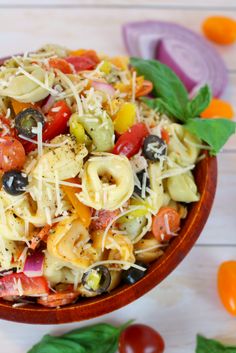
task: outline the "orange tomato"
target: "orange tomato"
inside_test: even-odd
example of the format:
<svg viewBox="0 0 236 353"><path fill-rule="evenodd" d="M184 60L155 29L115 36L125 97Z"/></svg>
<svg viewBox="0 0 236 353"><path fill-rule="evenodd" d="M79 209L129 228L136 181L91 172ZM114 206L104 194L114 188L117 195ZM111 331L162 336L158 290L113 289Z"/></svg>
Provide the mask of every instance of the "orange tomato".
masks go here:
<svg viewBox="0 0 236 353"><path fill-rule="evenodd" d="M166 142L167 145L170 141L170 137L169 134L166 129L162 128L164 129L161 129L161 135L162 139Z"/></svg>
<svg viewBox="0 0 236 353"><path fill-rule="evenodd" d="M21 170L25 162L26 157L24 148L20 141L19 141L12 137L8 136L3 136L5 137L1 137L0 146L0 170L3 170L4 172L9 171L14 169Z"/></svg>
<svg viewBox="0 0 236 353"><path fill-rule="evenodd" d="M203 23L202 28L204 33L207 38L214 42L218 44L224 45L228 45L234 43L236 40L236 22L235 20L228 17L220 16L215 16L211 17L208 17Z"/></svg>
<svg viewBox="0 0 236 353"><path fill-rule="evenodd" d="M156 239L160 242L164 241L168 241L172 236L171 234L167 234L169 230L172 234L178 231L180 224L180 216L177 211L173 208L169 207L162 207L157 214L157 215L153 217L152 230L152 232ZM169 229L167 229L167 228L167 223L169 227Z"/></svg>
<svg viewBox="0 0 236 353"><path fill-rule="evenodd" d="M11 103L15 114L17 115L19 113L23 110L24 110L28 108L34 108L34 109L38 106L31 103L25 103L19 102L13 99L11 99Z"/></svg>
<svg viewBox="0 0 236 353"><path fill-rule="evenodd" d="M147 95L153 90L153 86L152 82L148 81L149 80L144 80L142 86L138 89L136 91L136 97L139 97Z"/></svg>
<svg viewBox="0 0 236 353"><path fill-rule="evenodd" d="M60 70L60 71L65 74L69 74L73 73L73 71L70 65L66 60L59 58L49 59L49 65L52 69L53 68Z"/></svg>
<svg viewBox="0 0 236 353"><path fill-rule="evenodd" d="M232 106L227 102L223 100L215 98L213 98L210 103L208 107L201 113L201 117L204 118L225 118L232 119L234 116L234 112Z"/></svg>
<svg viewBox="0 0 236 353"><path fill-rule="evenodd" d="M100 60L96 52L97 51L92 50L78 49L79 50L70 51L70 56L79 56L86 57L90 59L95 63L97 64L101 61Z"/></svg>
<svg viewBox="0 0 236 353"><path fill-rule="evenodd" d="M236 261L226 261L221 264L218 271L218 292L222 303L227 311L231 314L235 316L236 316Z"/></svg>
<svg viewBox="0 0 236 353"><path fill-rule="evenodd" d="M80 202L78 198L76 197L76 193L78 193L80 189L77 188L72 186L62 185L62 188L72 205L76 211L78 216L85 227L88 228L91 222L91 211L89 207ZM76 178L72 178L65 181L79 184L79 180Z"/></svg>

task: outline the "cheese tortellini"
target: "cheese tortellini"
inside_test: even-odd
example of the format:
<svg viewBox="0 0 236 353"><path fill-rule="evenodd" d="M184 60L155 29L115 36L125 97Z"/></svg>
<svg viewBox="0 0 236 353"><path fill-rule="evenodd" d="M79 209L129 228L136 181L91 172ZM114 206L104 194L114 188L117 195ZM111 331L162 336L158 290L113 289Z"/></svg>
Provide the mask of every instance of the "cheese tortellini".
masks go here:
<svg viewBox="0 0 236 353"><path fill-rule="evenodd" d="M134 188L134 181L132 169L128 159L124 156L120 156L107 153L102 153L90 157L90 158L85 164L82 179L82 191L78 196L79 200L85 204L97 210L103 209L108 210L115 210L124 204L132 195Z"/></svg>
<svg viewBox="0 0 236 353"><path fill-rule="evenodd" d="M172 200L180 202L190 203L191 202L195 202L199 200L199 195L197 189L192 173L189 170L188 172L168 178L167 183L167 188Z"/></svg>

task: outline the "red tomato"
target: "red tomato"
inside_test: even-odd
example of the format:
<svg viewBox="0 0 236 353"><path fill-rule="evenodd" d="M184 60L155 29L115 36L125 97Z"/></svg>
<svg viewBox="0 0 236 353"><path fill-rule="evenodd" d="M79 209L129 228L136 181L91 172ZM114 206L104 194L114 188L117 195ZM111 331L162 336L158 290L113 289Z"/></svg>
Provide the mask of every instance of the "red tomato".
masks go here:
<svg viewBox="0 0 236 353"><path fill-rule="evenodd" d="M169 143L170 139L170 137L167 131L168 130L162 129L161 130L161 137L166 143L167 145Z"/></svg>
<svg viewBox="0 0 236 353"><path fill-rule="evenodd" d="M11 129L10 120L2 116L0 116L0 137L9 136L14 136L14 130L12 127Z"/></svg>
<svg viewBox="0 0 236 353"><path fill-rule="evenodd" d="M21 295L20 291L19 293L19 288L21 289L22 288L22 295L27 296L34 296L46 294L49 292L49 289L47 281L44 277L40 276L41 277L28 277L23 273L14 273L0 278L0 297L9 296L15 296Z"/></svg>
<svg viewBox="0 0 236 353"><path fill-rule="evenodd" d="M119 137L117 141L113 150L114 155L115 154L124 155L129 158L136 154L142 146L144 138L149 135L149 133L145 124L143 123L138 123L134 125L130 128L130 129Z"/></svg>
<svg viewBox="0 0 236 353"><path fill-rule="evenodd" d="M71 115L71 111L66 102L62 101L57 101L59 102L56 102L48 113L47 118L47 122L44 127L43 134L43 141L49 141L53 139L55 137L59 135L67 132L68 128L67 124L69 119ZM36 148L36 145L32 143L25 143L24 146L27 153L31 152L32 151Z"/></svg>
<svg viewBox="0 0 236 353"><path fill-rule="evenodd" d="M220 266L218 272L218 290L221 301L227 311L231 314L235 316L236 316L236 261L226 261L228 262L223 262Z"/></svg>
<svg viewBox="0 0 236 353"><path fill-rule="evenodd" d="M89 57L83 56L71 56L64 59L69 63L72 64L77 72L87 70L92 70L96 67L97 63Z"/></svg>
<svg viewBox="0 0 236 353"><path fill-rule="evenodd" d="M19 141L12 137L8 136L3 136L5 137L0 138L0 170L2 170L5 172L13 169L20 170L23 166L25 162L26 157L24 148L20 141Z"/></svg>
<svg viewBox="0 0 236 353"><path fill-rule="evenodd" d="M100 60L96 52L97 51L91 50L85 50L84 52L80 54L80 56L89 58L95 62L97 65L100 61Z"/></svg>
<svg viewBox="0 0 236 353"><path fill-rule="evenodd" d="M70 65L66 60L59 58L53 58L49 60L49 66L56 69L60 70L61 72L65 74L69 74L73 73L73 71Z"/></svg>
<svg viewBox="0 0 236 353"><path fill-rule="evenodd" d="M119 352L122 353L163 353L165 346L163 339L159 333L150 327L145 325L139 324L131 325L122 332L119 341Z"/></svg>
<svg viewBox="0 0 236 353"><path fill-rule="evenodd" d="M56 307L66 305L74 302L79 295L79 293L74 291L68 291L70 290L66 291L50 294L48 296L40 298L37 302L42 305L46 307Z"/></svg>
<svg viewBox="0 0 236 353"><path fill-rule="evenodd" d="M153 217L152 230L153 234L158 241L168 241L172 236L171 234L167 234L170 229L170 232L174 233L178 231L180 224L180 217L178 213L174 208L168 207L162 207L159 211L156 216ZM169 230L167 228L167 223L169 226Z"/></svg>
<svg viewBox="0 0 236 353"><path fill-rule="evenodd" d="M91 227L91 230L101 230L106 228L110 221L112 221L119 213L119 211L118 210L112 211L105 210L101 210L97 212L97 218L92 220L90 227Z"/></svg>

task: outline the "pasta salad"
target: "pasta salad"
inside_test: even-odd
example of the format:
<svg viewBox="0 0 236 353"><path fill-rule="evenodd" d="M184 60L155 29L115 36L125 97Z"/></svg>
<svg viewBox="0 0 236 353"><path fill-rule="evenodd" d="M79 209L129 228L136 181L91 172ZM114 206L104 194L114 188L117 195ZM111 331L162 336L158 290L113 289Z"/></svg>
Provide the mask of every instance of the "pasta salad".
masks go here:
<svg viewBox="0 0 236 353"><path fill-rule="evenodd" d="M38 51L10 57L0 68L0 171L1 175L0 194L0 297L15 302L15 306L33 302L49 307L57 307L74 302L83 296L88 297L111 291L121 282L131 284L143 277L149 264L162 255L173 237L178 236L181 220L187 216L187 203L199 201L199 195L192 172L199 158L200 149L204 147L199 139L170 116L150 107L142 97L149 95L154 85L130 66L128 57L110 57L98 54L93 50L79 50L73 51L55 45L46 45Z"/></svg>

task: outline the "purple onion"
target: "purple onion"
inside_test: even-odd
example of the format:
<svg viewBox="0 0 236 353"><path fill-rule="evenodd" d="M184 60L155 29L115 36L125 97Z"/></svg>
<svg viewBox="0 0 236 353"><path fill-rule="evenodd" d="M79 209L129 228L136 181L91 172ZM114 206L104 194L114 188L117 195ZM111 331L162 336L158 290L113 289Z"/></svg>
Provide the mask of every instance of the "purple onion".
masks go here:
<svg viewBox="0 0 236 353"><path fill-rule="evenodd" d="M24 266L23 272L26 276L31 277L35 277L42 276L43 274L44 255L45 254L40 251L37 251L27 256Z"/></svg>

